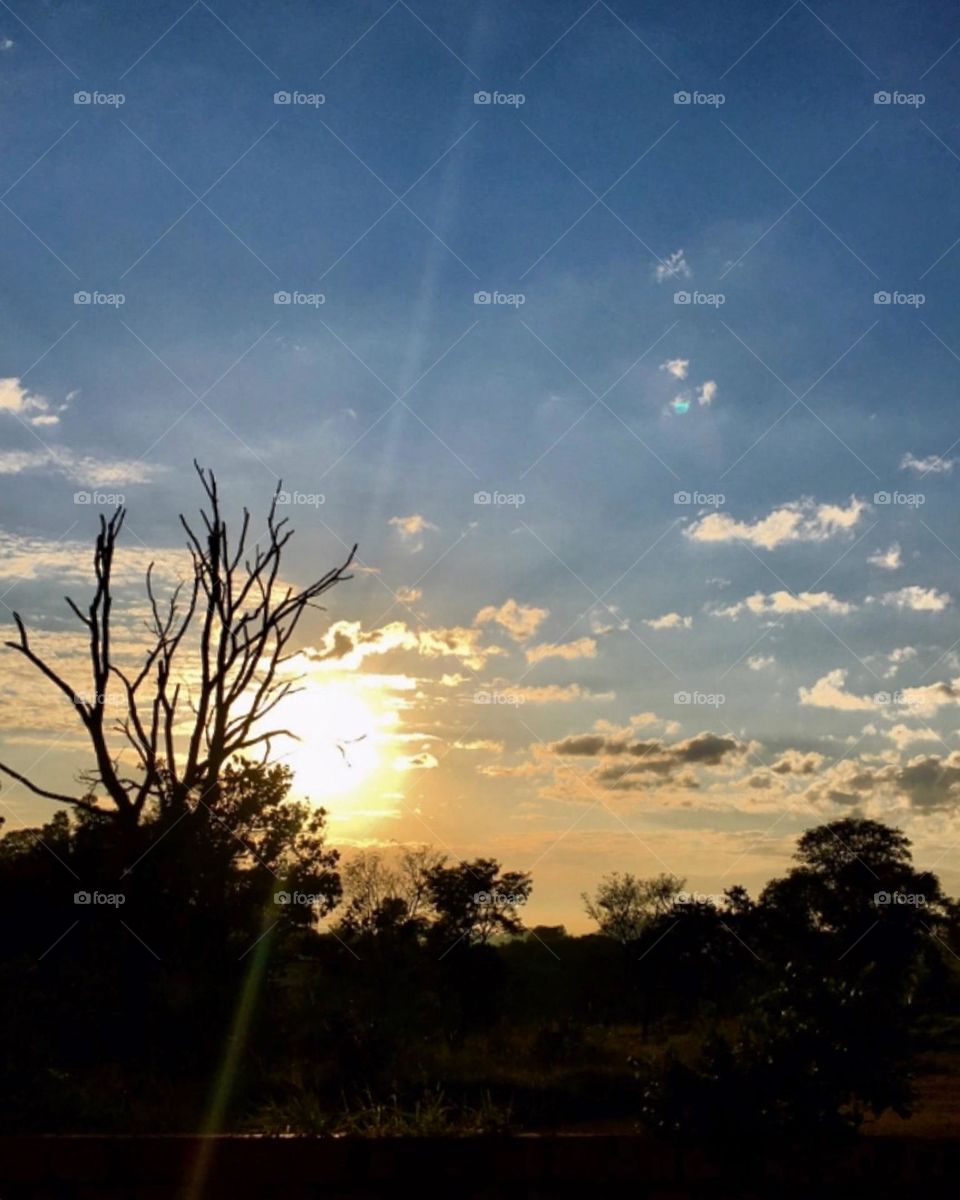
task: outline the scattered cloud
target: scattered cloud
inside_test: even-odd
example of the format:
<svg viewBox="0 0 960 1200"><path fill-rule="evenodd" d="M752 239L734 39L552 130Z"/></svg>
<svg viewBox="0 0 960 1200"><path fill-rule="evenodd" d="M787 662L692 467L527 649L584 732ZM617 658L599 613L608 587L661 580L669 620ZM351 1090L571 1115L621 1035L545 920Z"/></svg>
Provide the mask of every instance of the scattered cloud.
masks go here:
<svg viewBox="0 0 960 1200"><path fill-rule="evenodd" d="M479 625L494 622L502 627L517 641L523 641L534 635L542 622L549 614L549 609L521 604L511 597L500 606L490 605L484 607L475 615L474 624Z"/></svg>
<svg viewBox="0 0 960 1200"><path fill-rule="evenodd" d="M868 507L864 501L852 496L848 505L817 504L808 499L786 504L755 522L738 521L728 513L712 512L685 529L685 535L696 542L718 542L743 541L764 549L773 549L785 543L800 542L823 542L834 536L852 531Z"/></svg>
<svg viewBox="0 0 960 1200"><path fill-rule="evenodd" d="M59 423L58 412L67 408L65 404L54 410L47 399L23 386L21 380L16 377L0 378L0 411L19 417L31 426L51 426Z"/></svg>
<svg viewBox="0 0 960 1200"><path fill-rule="evenodd" d="M866 560L871 564L886 570L898 570L902 565L901 545L895 542L886 550L879 549Z"/></svg>
<svg viewBox="0 0 960 1200"><path fill-rule="evenodd" d="M718 386L715 380L708 380L697 387L697 398L700 406L710 406L717 395Z"/></svg>
<svg viewBox="0 0 960 1200"><path fill-rule="evenodd" d="M60 475L75 484L98 488L114 488L149 482L163 469L137 460L110 460L75 454L64 447L35 451L0 451L0 475L16 476L30 472L46 470Z"/></svg>
<svg viewBox="0 0 960 1200"><path fill-rule="evenodd" d="M923 727L910 727L900 723L885 731L884 735L894 743L898 750L902 751L907 745L921 741L940 741L939 737L933 730Z"/></svg>
<svg viewBox="0 0 960 1200"><path fill-rule="evenodd" d="M797 775L801 776L815 774L824 762L824 756L816 752L810 752L804 753L795 749L789 749L783 753L777 761L772 765L771 770L776 775Z"/></svg>
<svg viewBox="0 0 960 1200"><path fill-rule="evenodd" d="M939 591L935 588L925 588L915 585L911 585L886 594L881 598L881 603L889 607L895 607L902 610L910 610L918 612L942 612L952 602L949 594Z"/></svg>
<svg viewBox="0 0 960 1200"><path fill-rule="evenodd" d="M820 678L810 688L800 687L799 692L801 706L835 709L845 711L875 711L878 706L874 697L857 696L845 690L847 670L842 668L836 668Z"/></svg>
<svg viewBox="0 0 960 1200"><path fill-rule="evenodd" d="M689 363L689 359L675 358L677 359L668 360L661 364L659 369L667 372L676 379L682 381L687 378Z"/></svg>
<svg viewBox="0 0 960 1200"><path fill-rule="evenodd" d="M689 278L692 272L684 256L684 252L682 248L670 254L656 266L654 274L657 282L661 283L676 278Z"/></svg>
<svg viewBox="0 0 960 1200"><path fill-rule="evenodd" d="M747 663L749 669L756 671L760 671L774 665L776 661L773 656L768 656L756 655L748 658Z"/></svg>
<svg viewBox="0 0 960 1200"><path fill-rule="evenodd" d="M526 651L526 658L529 663L534 664L550 658L557 658L570 661L585 658L595 658L597 651L597 642L592 638L583 637L567 643L544 643L530 647Z"/></svg>
<svg viewBox="0 0 960 1200"><path fill-rule="evenodd" d="M642 623L655 630L684 629L691 629L693 622L693 618L689 616L683 616L676 612L669 612L659 617L646 620Z"/></svg>
<svg viewBox="0 0 960 1200"><path fill-rule="evenodd" d="M919 474L941 474L951 472L957 460L945 458L937 455L931 455L920 459L908 451L903 457L900 463L900 468L913 470Z"/></svg>
<svg viewBox="0 0 960 1200"><path fill-rule="evenodd" d="M310 647L303 652L309 663L326 664L344 669L357 669L369 655L382 655L397 651L414 652L429 659L449 657L457 659L472 670L481 670L489 657L503 652L499 647L482 645L482 631L472 628L457 627L412 629L403 621L392 622L373 630L364 630L360 621L341 620L330 626L318 647Z"/></svg>
<svg viewBox="0 0 960 1200"><path fill-rule="evenodd" d="M437 531L438 527L429 521L422 514L416 513L406 516L394 516L389 519L389 524L397 529L402 541L409 546L412 552L422 551L424 544L423 534L428 531Z"/></svg>
<svg viewBox="0 0 960 1200"><path fill-rule="evenodd" d="M667 780L684 787L699 787L693 772L701 768L723 768L742 760L748 749L747 744L733 735L720 735L706 731L678 742L666 743L659 739L643 740L595 732L567 737L550 745L549 752L561 758L590 758L598 761L591 775L598 784L614 790L630 790L655 786Z"/></svg>
<svg viewBox="0 0 960 1200"><path fill-rule="evenodd" d="M828 592L802 592L795 595L783 590L767 594L758 592L734 604L710 611L713 616L736 620L744 611L757 615L777 615L796 614L818 610L835 615L847 615L857 609L852 603L840 600Z"/></svg>

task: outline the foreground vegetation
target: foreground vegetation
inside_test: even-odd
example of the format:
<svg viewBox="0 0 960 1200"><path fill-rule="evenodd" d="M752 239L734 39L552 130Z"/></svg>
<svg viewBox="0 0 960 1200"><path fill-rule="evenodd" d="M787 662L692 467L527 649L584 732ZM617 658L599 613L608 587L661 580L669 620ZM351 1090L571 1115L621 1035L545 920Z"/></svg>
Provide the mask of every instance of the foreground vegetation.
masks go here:
<svg viewBox="0 0 960 1200"><path fill-rule="evenodd" d="M626 1120L659 1136L704 1142L736 1136L838 1137L885 1113L908 1114L917 1038L957 1005L958 911L932 874L915 869L906 837L875 821L852 817L810 830L799 839L795 867L755 898L733 886L718 900L688 896L679 878L612 875L584 900L598 932L572 938L560 927L525 929L521 917L534 880L489 858L456 863L428 848L408 849L391 861L369 853L345 865L327 843L324 811L289 799L290 774L270 761L275 711L294 687L282 669L302 613L344 578L350 560L298 591L277 583L290 532L272 504L260 543L249 545L246 512L236 542L228 538L215 479L197 467L207 504L199 534L185 521L194 578L162 604L148 579L148 644L139 667L114 659L112 572L123 512L102 520L94 555L96 590L88 608L67 602L89 634L92 691L81 693L35 650L25 623L16 615L17 640L6 644L71 701L94 760L76 795L53 791L0 761L0 774L63 808L47 824L0 837L0 1021L7 1037L0 1065L0 1118L8 1131L248 1131L340 1134L472 1133Z"/></svg>
<svg viewBox="0 0 960 1200"><path fill-rule="evenodd" d="M125 874L126 837L104 816L84 813L0 838L0 1019L13 1030L0 1077L0 1116L8 1129L90 1131L245 1131L376 1135L486 1132L535 1128L628 1126L699 1142L736 1134L834 1138L886 1112L909 1115L914 1054L958 997L956 911L932 874L915 870L906 838L880 823L852 818L810 830L799 840L796 866L754 899L732 887L719 904L688 896L675 877L611 876L586 901L599 931L573 938L560 927L524 929L519 916L533 881L490 860L454 863L426 848L389 859L368 852L343 867L324 839L324 813L289 800L286 769L245 763L222 774L222 822L143 822L143 857ZM90 896L122 896L120 903L75 903L78 879Z"/></svg>

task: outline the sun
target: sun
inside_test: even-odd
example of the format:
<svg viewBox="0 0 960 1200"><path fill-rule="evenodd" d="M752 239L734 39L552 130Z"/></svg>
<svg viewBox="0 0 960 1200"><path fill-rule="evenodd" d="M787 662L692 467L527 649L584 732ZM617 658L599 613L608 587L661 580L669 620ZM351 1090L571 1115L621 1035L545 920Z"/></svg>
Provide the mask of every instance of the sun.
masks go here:
<svg viewBox="0 0 960 1200"><path fill-rule="evenodd" d="M349 796L356 793L369 782L381 764L381 731L389 714L378 712L371 701L357 686L346 680L310 681L305 685L304 690L288 698L284 704L284 724L300 739L284 758L293 772L296 791L316 800Z"/></svg>

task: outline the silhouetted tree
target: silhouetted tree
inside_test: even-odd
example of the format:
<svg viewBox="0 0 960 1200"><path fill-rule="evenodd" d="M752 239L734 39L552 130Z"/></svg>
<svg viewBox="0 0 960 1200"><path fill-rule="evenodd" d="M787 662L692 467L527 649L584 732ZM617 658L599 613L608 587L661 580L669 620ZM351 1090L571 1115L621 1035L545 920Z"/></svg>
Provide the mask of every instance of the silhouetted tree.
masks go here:
<svg viewBox="0 0 960 1200"><path fill-rule="evenodd" d="M604 935L625 944L637 941L653 918L666 912L686 882L677 876L665 873L649 879L641 879L630 873L614 872L601 880L594 898L583 892L582 896L588 916L595 921Z"/></svg>
<svg viewBox="0 0 960 1200"><path fill-rule="evenodd" d="M95 766L81 779L86 789L81 796L48 790L3 762L0 770L35 794L89 813L105 811L126 828L138 827L151 805L172 822L190 810L215 811L219 802L221 772L233 757L263 746L266 759L273 738L290 731L263 728L262 722L297 686L281 669L302 614L324 593L345 578L356 547L345 562L301 589L289 586L280 579L281 558L293 532L277 514L279 486L270 506L263 538L250 542L250 513L244 508L238 538L230 540L214 474L194 464L207 500L199 533L181 516L193 565L192 579L178 586L164 603L156 594L150 566L145 579L149 606L148 641L141 667L134 673L117 664L112 641L113 566L126 509L102 518L92 557L96 587L86 612L68 597L67 604L88 631L91 675L84 685L71 683L32 645L23 619L14 613L19 640L5 642L69 699L91 746ZM108 724L108 693L120 688L123 714L111 728ZM132 752L136 768L130 775L121 764L121 748Z"/></svg>

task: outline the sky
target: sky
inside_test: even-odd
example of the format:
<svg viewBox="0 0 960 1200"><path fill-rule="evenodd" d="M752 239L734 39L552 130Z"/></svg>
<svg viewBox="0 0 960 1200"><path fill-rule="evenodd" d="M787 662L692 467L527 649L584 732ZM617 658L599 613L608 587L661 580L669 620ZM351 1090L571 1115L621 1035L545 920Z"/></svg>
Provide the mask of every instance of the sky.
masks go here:
<svg viewBox="0 0 960 1200"><path fill-rule="evenodd" d="M331 842L347 852L428 842L458 858L489 854L535 878L526 920L587 928L580 895L610 871L676 872L706 895L782 873L802 829L847 815L867 815L899 825L950 890L960 886L960 680L957 381L960 376L960 31L951 5L830 1L759 4L416 0L303 3L28 3L0 4L0 315L0 621L22 612L42 648L83 688L83 645L63 598L90 592L90 548L99 514L128 505L119 575L118 646L137 657L146 563L171 587L185 569L177 515L200 507L192 458L215 470L229 509L263 515L277 486L296 533L283 571L303 585L359 547L356 571L302 625L296 664L306 683L288 715L303 741L280 748L300 794L328 807ZM7 651L1 656L0 759L53 788L89 764L67 705ZM0 793L7 830L47 818L53 809L7 779Z"/></svg>

